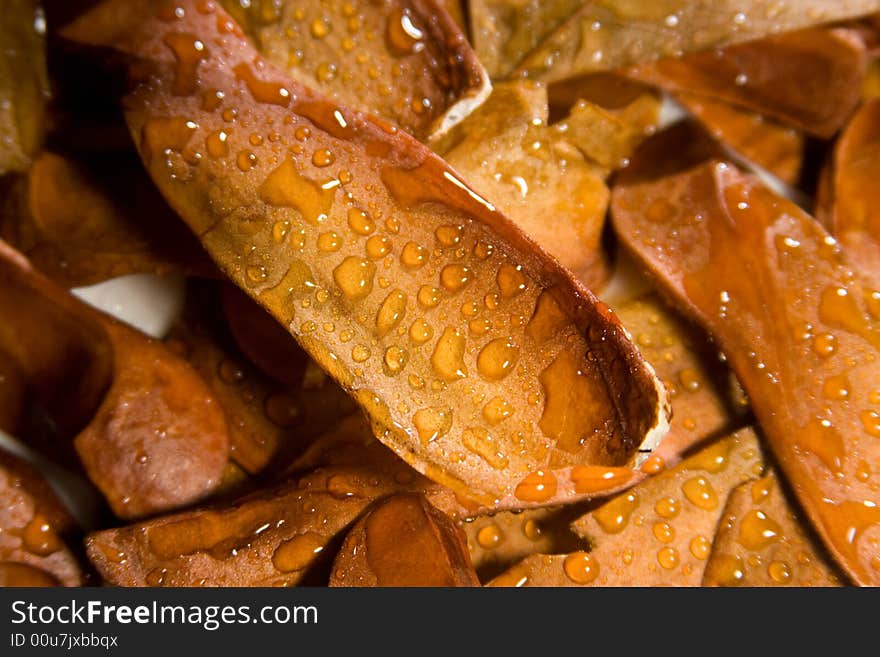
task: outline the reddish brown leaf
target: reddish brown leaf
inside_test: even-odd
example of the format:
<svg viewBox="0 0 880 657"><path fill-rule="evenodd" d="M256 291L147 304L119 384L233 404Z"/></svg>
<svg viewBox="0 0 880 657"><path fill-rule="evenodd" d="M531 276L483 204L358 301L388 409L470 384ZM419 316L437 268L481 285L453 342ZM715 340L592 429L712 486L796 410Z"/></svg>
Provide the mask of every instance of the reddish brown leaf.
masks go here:
<svg viewBox="0 0 880 657"><path fill-rule="evenodd" d="M202 498L218 486L229 453L225 418L209 390L193 369L158 342L76 300L37 272L18 254L0 241L0 343L26 379L37 400L66 437L76 435L73 444L88 475L105 496L117 516L131 518L174 508Z"/></svg>
<svg viewBox="0 0 880 657"><path fill-rule="evenodd" d="M330 587L458 587L479 586L479 581L470 560L464 534L450 518L432 506L423 496L416 494L398 494L386 498L369 509L349 531L333 565L330 581Z"/></svg>
<svg viewBox="0 0 880 657"><path fill-rule="evenodd" d="M586 159L569 142L567 133L562 134L547 125L548 113L546 90L540 85L519 81L497 85L487 101L451 133L452 144L440 151L451 166L482 195L490 199L526 233L592 289L600 287L608 277L608 266L601 242L609 193L604 181L605 172Z"/></svg>
<svg viewBox="0 0 880 657"><path fill-rule="evenodd" d="M831 553L858 584L880 583L880 573L874 565L880 539L880 510L876 509L875 465L880 451L880 412L877 382L880 378L880 313L873 290L850 268L837 243L806 213L726 163L710 162L674 176L619 186L614 190L612 208L616 232L682 308L712 334L739 378L782 470Z"/></svg>
<svg viewBox="0 0 880 657"><path fill-rule="evenodd" d="M549 83L591 72L616 69L661 58L708 50L869 13L880 8L880 3L872 0L783 0L769 5L763 0L661 0L648 3L629 0L605 0L587 3L570 0L563 2L532 2L529 6L538 10L514 23L518 31L541 38L546 33L545 26L559 25L535 49L522 52L517 72ZM520 5L516 0L489 0L492 5ZM559 13L568 6L570 15L560 23ZM506 34L502 30L498 35L505 40ZM483 53L477 40L477 53Z"/></svg>
<svg viewBox="0 0 880 657"><path fill-rule="evenodd" d="M703 581L703 586L791 586L800 587L839 586L843 584L834 566L826 557L821 547L807 531L798 513L791 506L780 486L775 473L771 470L764 478L743 484L732 492L725 508L706 568Z"/></svg>
<svg viewBox="0 0 880 657"><path fill-rule="evenodd" d="M617 308L620 319L634 337L643 355L652 365L669 392L672 409L671 430L642 468L651 471L657 471L665 467L671 467L696 446L710 438L726 434L746 424L749 412L744 393L703 332L688 322L652 294L627 303Z"/></svg>
<svg viewBox="0 0 880 657"><path fill-rule="evenodd" d="M472 37L477 55L493 79L507 78L515 70L517 63L556 28L563 24L582 3L577 0L468 0Z"/></svg>
<svg viewBox="0 0 880 657"><path fill-rule="evenodd" d="M804 154L804 135L795 129L781 125L755 112L739 108L707 97L686 93L677 93L676 97L690 113L700 121L715 138L727 145L747 160L773 174L788 184L796 184L802 169Z"/></svg>
<svg viewBox="0 0 880 657"><path fill-rule="evenodd" d="M49 90L44 37L45 29L45 18L41 19L41 3L36 0L10 0L4 4L0 20L0 41L3 45L0 55L0 174L12 171L24 171L43 142L47 125L47 105Z"/></svg>
<svg viewBox="0 0 880 657"><path fill-rule="evenodd" d="M880 214L876 182L880 167L880 99L868 99L854 116L836 144L829 174L826 198L822 200L820 211L830 230L840 241L849 259L876 288L880 288Z"/></svg>
<svg viewBox="0 0 880 657"><path fill-rule="evenodd" d="M488 77L453 17L442 8L443 3L432 0L358 0L320 4L270 0L248 3L246 10L238 0L222 0L222 4L239 22L265 58L302 85L319 90L330 99L348 107L367 110L424 140L442 135L484 101L491 89Z"/></svg>
<svg viewBox="0 0 880 657"><path fill-rule="evenodd" d="M589 542L573 533L569 527L570 522L584 513L584 503L552 508L543 508L501 512L492 515L469 518L458 524L466 534L471 560L481 581L488 582L508 570L522 560L534 554L561 554L589 549Z"/></svg>
<svg viewBox="0 0 880 657"><path fill-rule="evenodd" d="M26 407L28 394L27 387L27 382L22 372L10 356L0 349L0 430L11 435L18 435L26 428Z"/></svg>
<svg viewBox="0 0 880 657"><path fill-rule="evenodd" d="M251 294L365 407L382 440L418 470L463 495L497 508L547 504L610 492L633 483L641 450L651 449L666 431L665 393L612 313L488 202L462 182L445 163L407 135L369 117L326 102L266 64L253 68L255 50L242 36L224 31L225 15L200 12L196 2L180 2L184 17L166 14L146 2L106 2L66 30L73 39L140 55L132 74L151 70L149 85L139 78L124 103L130 127L154 180L232 280ZM185 95L176 92L195 64L197 93ZM225 98L219 107L205 106L203 93L222 89ZM166 44L188 36L184 57ZM258 123L263 140L250 139Z"/></svg>
<svg viewBox="0 0 880 657"><path fill-rule="evenodd" d="M773 36L720 50L695 54L680 58L668 58L630 70L628 75L671 91L692 93L728 102L757 112L821 137L829 137L843 125L858 103L867 65L867 56L863 42L852 32L839 29L813 29Z"/></svg>
<svg viewBox="0 0 880 657"><path fill-rule="evenodd" d="M299 357L305 359L300 367L299 384L292 386L284 385L267 376L240 353L225 334L220 308L219 293L208 284L191 284L183 316L172 329L165 343L188 361L206 382L226 415L230 444L230 457L248 473L252 474L284 468L307 447L310 441L356 410L355 402L300 351ZM294 340L285 332L287 340Z"/></svg>
<svg viewBox="0 0 880 657"><path fill-rule="evenodd" d="M321 463L277 486L220 506L169 515L134 525L93 533L87 540L88 555L104 578L112 584L131 586L189 586L202 585L245 586L291 585L299 583L325 583L334 541L371 502L394 492L423 492L441 508L451 511L457 506L451 494L418 474L372 437L362 419L352 416L320 441L297 465L304 468Z"/></svg>
<svg viewBox="0 0 880 657"><path fill-rule="evenodd" d="M242 291L232 285L223 285L222 298L224 316L237 345L250 361L268 376L281 383L291 386L300 386L309 358L291 335L261 307Z"/></svg>
<svg viewBox="0 0 880 657"><path fill-rule="evenodd" d="M28 257L37 269L66 287L85 286L118 276L146 272L160 274L176 272L212 276L219 275L199 244L181 224L144 174L140 163L127 154L94 156L86 162L45 152L36 158L27 175L10 189L0 212L0 236Z"/></svg>
<svg viewBox="0 0 880 657"><path fill-rule="evenodd" d="M756 436L750 428L719 440L685 460L675 467L647 480L614 498L574 522L573 529L590 540L592 549L559 555L536 555L529 557L494 580L492 586L699 586L710 552L715 531L729 493L738 485L763 473L763 461Z"/></svg>
<svg viewBox="0 0 880 657"><path fill-rule="evenodd" d="M0 586L82 586L85 582L85 575L76 557L69 547L78 532L75 522L48 484L38 472L24 462L0 449Z"/></svg>

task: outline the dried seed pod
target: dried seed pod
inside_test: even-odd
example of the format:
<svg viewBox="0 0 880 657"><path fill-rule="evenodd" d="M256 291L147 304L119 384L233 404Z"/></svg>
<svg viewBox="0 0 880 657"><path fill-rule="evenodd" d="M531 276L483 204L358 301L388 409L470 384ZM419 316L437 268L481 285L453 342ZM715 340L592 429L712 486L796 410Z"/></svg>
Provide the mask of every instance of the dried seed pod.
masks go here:
<svg viewBox="0 0 880 657"><path fill-rule="evenodd" d="M289 330L312 357L357 398L369 414L381 439L415 468L466 497L495 508L543 505L605 493L633 483L641 474L632 469L667 431L665 392L612 312L433 154L409 136L377 120L326 101L257 58L253 47L219 9L193 2L178 3L183 12L166 12L152 3L111 1L100 5L65 30L70 39L137 55L132 92L123 100L129 125L153 179L227 274ZM579 486L581 468L611 477L588 477L599 488ZM205 101L221 90L223 102ZM256 125L264 139L250 139Z"/></svg>
<svg viewBox="0 0 880 657"><path fill-rule="evenodd" d="M330 587L456 587L479 586L479 581L471 563L463 533L450 518L432 506L423 496L416 494L396 494L383 499L368 510L349 531L334 563L330 581Z"/></svg>

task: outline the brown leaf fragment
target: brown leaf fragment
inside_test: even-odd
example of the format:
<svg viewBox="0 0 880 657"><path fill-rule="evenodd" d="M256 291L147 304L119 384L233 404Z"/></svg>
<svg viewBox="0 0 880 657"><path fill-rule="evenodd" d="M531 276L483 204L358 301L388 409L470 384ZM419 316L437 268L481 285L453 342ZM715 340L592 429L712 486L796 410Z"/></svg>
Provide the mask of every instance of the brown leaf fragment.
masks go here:
<svg viewBox="0 0 880 657"><path fill-rule="evenodd" d="M453 16L442 7L445 3L432 0L358 0L320 4L267 0L249 3L246 9L238 0L222 0L223 4L252 39L261 55L302 85L318 90L329 99L342 105L372 112L422 140L438 137L464 118L485 100L491 89L489 79Z"/></svg>
<svg viewBox="0 0 880 657"><path fill-rule="evenodd" d="M0 349L0 430L10 435L18 435L25 429L28 399L27 381L19 368L10 356Z"/></svg>
<svg viewBox="0 0 880 657"><path fill-rule="evenodd" d="M79 531L74 520L41 474L23 461L4 450L0 450L0 586L82 586L85 582L85 575L77 558L70 548Z"/></svg>
<svg viewBox="0 0 880 657"><path fill-rule="evenodd" d="M580 551L589 549L589 542L573 533L569 526L573 519L583 514L584 503L561 507L528 509L521 511L507 511L485 516L467 518L458 524L466 534L471 560L481 582L488 582L509 569L520 561L534 554L559 554Z"/></svg>
<svg viewBox="0 0 880 657"><path fill-rule="evenodd" d="M857 584L880 583L876 557L880 543L880 512L875 507L878 494L875 472L880 451L877 382L880 378L880 315L874 290L853 270L838 244L817 222L791 202L775 195L754 178L716 160L673 176L618 186L613 193L612 207L615 231L679 307L712 334L747 393L753 410L788 482L831 554Z"/></svg>
<svg viewBox="0 0 880 657"><path fill-rule="evenodd" d="M38 405L52 418L62 440L71 438L83 467L118 516L131 518L174 508L203 498L218 486L229 453L225 418L206 385L191 367L159 342L86 305L35 271L21 255L0 242L0 344L26 379Z"/></svg>
<svg viewBox="0 0 880 657"><path fill-rule="evenodd" d="M668 391L672 408L670 431L642 468L650 471L674 466L690 451L708 439L727 434L747 423L749 415L748 403L741 388L703 332L661 301L656 295L652 294L627 303L617 308L618 316L633 336L643 355L652 365Z"/></svg>
<svg viewBox="0 0 880 657"><path fill-rule="evenodd" d="M666 431L665 392L611 311L422 144L387 124L329 102L265 64L254 68L255 48L227 26L226 14L191 1L181 3L183 18L166 14L149 3L113 1L102 4L65 30L75 40L139 55L131 92L123 102L133 136L157 185L232 280L265 307L366 410L382 441L421 472L467 498L497 508L547 505L602 494L632 484L640 475L634 468ZM195 93L179 95L180 79L187 80L196 61ZM207 90L224 93L220 106L203 103ZM185 57L167 43L183 39ZM223 148L210 152L223 132ZM135 74L149 68L149 82Z"/></svg>
<svg viewBox="0 0 880 657"><path fill-rule="evenodd" d="M876 183L880 169L880 99L874 98L865 101L841 135L835 147L832 161L828 173L827 196L820 201L819 212L831 232L840 242L848 258L872 284L876 288L880 288L880 211L877 204L878 199Z"/></svg>
<svg viewBox="0 0 880 657"><path fill-rule="evenodd" d="M604 181L605 172L588 160L571 145L567 132L561 134L547 125L547 95L543 86L525 81L497 84L490 98L451 133L452 144L440 152L446 160L466 181L508 215L517 226L574 273L579 280L592 289L600 288L608 276L608 266L601 242L609 193ZM601 158L607 149L590 153ZM576 118L574 126L583 125ZM572 131L581 134L576 126Z"/></svg>
<svg viewBox="0 0 880 657"><path fill-rule="evenodd" d="M33 156L39 149L43 141L47 125L47 103L49 96L49 87L44 38L46 25L40 2L36 0L6 0L0 18L0 41L3 45L0 51L0 174L26 170Z"/></svg>
<svg viewBox="0 0 880 657"><path fill-rule="evenodd" d="M472 38L477 55L493 79L507 78L515 69L519 61L537 46L558 27L562 25L583 3L577 0L469 0L469 7Z"/></svg>
<svg viewBox="0 0 880 657"><path fill-rule="evenodd" d="M26 177L14 184L6 196L0 216L0 236L28 257L37 269L65 287L87 286L115 277L134 273L219 275L199 244L178 220L144 174L142 165L129 154L112 154L91 157L88 161L45 152L37 156Z"/></svg>
<svg viewBox="0 0 880 657"><path fill-rule="evenodd" d="M829 137L839 130L856 107L860 98L868 60L863 41L853 32L841 29L812 29L772 36L719 50L699 53L677 58L668 58L628 70L628 74L643 82L654 84L669 91L689 93L727 102L762 114L820 137Z"/></svg>
<svg viewBox="0 0 880 657"><path fill-rule="evenodd" d="M430 500L445 500L444 508L454 505L453 496L411 469L386 448L375 441L362 418L353 415L316 444L314 449L297 464L297 473L279 485L221 505L164 516L130 526L93 533L87 539L88 556L108 583L126 586L259 586L325 583L337 540L341 540L342 533L373 501L397 492L425 493ZM308 463L323 462L305 471Z"/></svg>
<svg viewBox="0 0 880 657"><path fill-rule="evenodd" d="M877 0L784 0L768 4L762 0L662 0L650 3L630 0L602 0L598 2L566 2L571 9L567 18L517 65L517 72L548 83L596 71L613 70L668 57L720 48L738 43L862 15L880 8ZM539 12L522 29L541 35L545 17ZM512 5L516 0L503 0L497 4Z"/></svg>
<svg viewBox="0 0 880 657"><path fill-rule="evenodd" d="M610 110L585 100L580 100L574 104L566 118L555 126L557 132L569 142L578 148L584 155L604 168L607 174L625 165L628 159L645 138L655 130L659 116L660 102L656 96L648 94L638 97L628 105L616 110Z"/></svg>
<svg viewBox="0 0 880 657"><path fill-rule="evenodd" d="M563 554L530 556L492 581L491 586L700 586L714 536L728 494L738 485L763 474L764 463L757 437L752 429L745 429L718 440L675 466L618 495L574 522L573 530L591 541L592 549Z"/></svg>
<svg viewBox="0 0 880 657"><path fill-rule="evenodd" d="M387 497L369 508L349 531L335 559L329 583L331 587L458 587L479 586L479 581L471 563L464 534L450 518L432 506L423 496L416 494L398 494Z"/></svg>
<svg viewBox="0 0 880 657"><path fill-rule="evenodd" d="M275 380L286 385L295 387L301 385L309 359L302 349L289 333L261 307L242 291L231 285L224 285L222 291L222 301L224 314L227 324L238 347L261 371Z"/></svg>
<svg viewBox="0 0 880 657"><path fill-rule="evenodd" d="M437 0L437 4L440 6L451 16L463 34L467 34L467 26L465 16L465 11L463 0Z"/></svg>
<svg viewBox="0 0 880 657"><path fill-rule="evenodd" d="M782 586L807 587L840 586L844 584L832 562L825 555L820 543L816 542L787 498L773 469L765 477L741 485L733 491L728 499L713 545L703 578L703 586L726 586L767 587Z"/></svg>
<svg viewBox="0 0 880 657"><path fill-rule="evenodd" d="M748 161L771 173L790 185L797 184L803 166L805 141L803 133L793 128L782 125L756 112L739 108L707 97L682 92L674 96L695 117L701 122L714 137L728 146Z"/></svg>
<svg viewBox="0 0 880 657"><path fill-rule="evenodd" d="M224 316L229 317L229 305L222 309L221 296L208 282L190 284L183 316L173 327L166 339L168 347L188 361L208 385L226 417L229 434L230 457L251 475L282 469L308 446L309 442L329 429L357 408L353 400L296 346L284 350L300 373L284 370L278 373L298 381L296 385L286 385L268 376L238 349L225 330ZM260 308L246 307L246 313L265 312ZM253 344L253 335L242 336L246 342ZM254 349L264 350L263 346L254 343ZM293 340L288 333L284 333L288 340Z"/></svg>

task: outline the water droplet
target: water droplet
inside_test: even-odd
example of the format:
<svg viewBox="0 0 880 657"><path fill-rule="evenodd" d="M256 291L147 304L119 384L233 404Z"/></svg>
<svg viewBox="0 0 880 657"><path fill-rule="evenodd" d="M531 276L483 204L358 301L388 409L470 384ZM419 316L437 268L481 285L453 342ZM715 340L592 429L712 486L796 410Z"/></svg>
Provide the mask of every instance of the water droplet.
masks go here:
<svg viewBox="0 0 880 657"><path fill-rule="evenodd" d="M597 510L593 512L592 516L603 531L610 534L616 534L622 532L628 524L631 516L638 506L639 502L636 494L631 491L620 495L605 504Z"/></svg>
<svg viewBox="0 0 880 657"><path fill-rule="evenodd" d="M207 152L211 157L218 158L226 157L228 154L228 133L222 130L218 130L209 134L205 143Z"/></svg>
<svg viewBox="0 0 880 657"><path fill-rule="evenodd" d="M494 523L481 528L477 534L477 541L480 546L485 549L493 549L502 543L504 539L504 534L500 528Z"/></svg>
<svg viewBox="0 0 880 657"><path fill-rule="evenodd" d="M456 329L447 327L437 343L431 357L432 366L439 379L448 383L467 377L467 370L463 360L466 347L466 338Z"/></svg>
<svg viewBox="0 0 880 657"><path fill-rule="evenodd" d="M880 413L873 410L865 410L860 413L860 417L864 430L873 437L880 438Z"/></svg>
<svg viewBox="0 0 880 657"><path fill-rule="evenodd" d="M440 244L445 247L451 247L456 246L460 243L462 234L462 227L455 225L442 225L435 230L435 236Z"/></svg>
<svg viewBox="0 0 880 657"><path fill-rule="evenodd" d="M502 397L497 396L492 399L483 407L482 414L484 418L490 426L495 426L509 417L513 414L513 407Z"/></svg>
<svg viewBox="0 0 880 657"><path fill-rule="evenodd" d="M517 362L519 354L519 348L513 343L511 338L499 338L489 342L480 352L477 358L477 369L483 377L492 381L500 381L512 372Z"/></svg>
<svg viewBox="0 0 880 657"><path fill-rule="evenodd" d="M658 522L653 524L652 531L654 536L659 542L668 543L674 540L675 536L675 530L668 522Z"/></svg>
<svg viewBox="0 0 880 657"><path fill-rule="evenodd" d="M383 338L391 331L396 328L406 313L407 296L401 289L395 289L386 298L383 302L377 314L376 323L378 337Z"/></svg>
<svg viewBox="0 0 880 657"><path fill-rule="evenodd" d="M422 444L426 445L436 440L446 434L452 426L452 413L450 409L446 407L432 407L418 410L413 417L413 423L419 435Z"/></svg>
<svg viewBox="0 0 880 657"><path fill-rule="evenodd" d="M384 357L384 362L386 373L393 376L401 372L405 366L408 359L408 352L402 348L397 346L391 346L386 351Z"/></svg>
<svg viewBox="0 0 880 657"><path fill-rule="evenodd" d="M676 568L679 563L679 553L674 547L666 547L659 550L657 554L657 562L665 569L670 570Z"/></svg>
<svg viewBox="0 0 880 657"><path fill-rule="evenodd" d="M62 549L64 545L47 519L41 513L36 513L26 525L22 531L21 537L23 545L28 552L40 556L47 556Z"/></svg>
<svg viewBox="0 0 880 657"><path fill-rule="evenodd" d="M528 280L522 272L522 268L505 262L499 269L496 278L502 297L506 299L512 298L525 290L527 285Z"/></svg>
<svg viewBox="0 0 880 657"><path fill-rule="evenodd" d="M681 506L678 500L672 497L666 497L662 498L655 503L655 511L660 518L671 519L677 516L681 510Z"/></svg>
<svg viewBox="0 0 880 657"><path fill-rule="evenodd" d="M577 584L584 585L592 583L597 579L599 572L599 563L590 553L579 551L567 555L563 563L563 569L567 577Z"/></svg>
<svg viewBox="0 0 880 657"><path fill-rule="evenodd" d="M481 458L493 468L500 470L506 468L508 464L508 457L501 452L497 439L485 429L481 427L472 427L465 430L462 434L462 444L470 451Z"/></svg>
<svg viewBox="0 0 880 657"><path fill-rule="evenodd" d="M425 285L421 286L417 295L418 303L424 308L429 309L434 308L440 303L442 296L441 290L432 286Z"/></svg>
<svg viewBox="0 0 880 657"><path fill-rule="evenodd" d="M418 345L423 344L430 340L433 335L433 328L423 319L418 319L414 321L409 330L409 336L412 341Z"/></svg>
<svg viewBox="0 0 880 657"><path fill-rule="evenodd" d="M691 368L687 368L680 371L678 375L680 383L684 389L690 392L696 392L700 390L701 386L701 381L699 372Z"/></svg>
<svg viewBox="0 0 880 657"><path fill-rule="evenodd" d="M530 518L524 521L522 525L522 532L526 538L532 541L536 541L540 539L543 533L542 529L534 519Z"/></svg>
<svg viewBox="0 0 880 657"><path fill-rule="evenodd" d="M528 502L542 503L551 499L556 495L558 487L558 483L554 474L548 470L543 470L539 469L526 476L517 486L514 493L515 497L521 501Z"/></svg>
<svg viewBox="0 0 880 657"><path fill-rule="evenodd" d="M335 160L335 157L331 151L327 149L318 149L313 153L312 162L315 166L321 168L329 166L333 164Z"/></svg>
<svg viewBox="0 0 880 657"><path fill-rule="evenodd" d="M339 266L334 269L333 276L337 285L348 298L355 301L363 299L369 295L372 290L376 266L371 262L354 256L350 256L345 258Z"/></svg>
<svg viewBox="0 0 880 657"><path fill-rule="evenodd" d="M358 363L362 363L369 359L371 352L367 346L358 344L353 347L351 353L352 359Z"/></svg>
<svg viewBox="0 0 880 657"><path fill-rule="evenodd" d="M775 583L783 584L791 580L792 574L791 569L787 563L780 561L773 561L768 566L768 574Z"/></svg>
<svg viewBox="0 0 880 657"><path fill-rule="evenodd" d="M348 220L348 224L352 231L359 235L365 236L371 234L375 229L375 223L371 217L365 212L357 208L350 208L347 216Z"/></svg>
<svg viewBox="0 0 880 657"><path fill-rule="evenodd" d="M415 269L422 267L427 261L429 255L427 249L411 241L404 245L401 255L401 262L406 268Z"/></svg>
<svg viewBox="0 0 880 657"><path fill-rule="evenodd" d="M738 540L741 545L751 551L761 551L771 543L779 539L781 532L780 526L763 512L758 510L750 510L743 518L740 528Z"/></svg>
<svg viewBox="0 0 880 657"><path fill-rule="evenodd" d="M342 239L335 231L328 231L330 232L325 232L319 235L317 242L318 249L323 252L328 253L334 252L340 249L344 243Z"/></svg>
<svg viewBox="0 0 880 657"><path fill-rule="evenodd" d="M379 235L374 235L367 240L366 247L366 252L369 257L374 260L378 260L384 257L390 253L392 246L391 242L387 237Z"/></svg>
<svg viewBox="0 0 880 657"><path fill-rule="evenodd" d="M682 484L682 490L686 498L694 505L704 510L712 510L718 507L719 501L717 494L708 479L702 476L698 476L688 480Z"/></svg>
<svg viewBox="0 0 880 657"><path fill-rule="evenodd" d="M440 280L443 287L453 293L460 291L470 283L472 279L472 275L470 269L464 265L454 264L445 266L441 271Z"/></svg>
<svg viewBox="0 0 880 657"><path fill-rule="evenodd" d="M283 542L276 549L271 560L277 570L284 573L303 570L311 564L319 553L324 549L327 540L315 532L306 532Z"/></svg>
<svg viewBox="0 0 880 657"><path fill-rule="evenodd" d="M708 557L711 550L711 541L703 535L697 535L690 540L689 547L690 553L697 559L704 560Z"/></svg>

